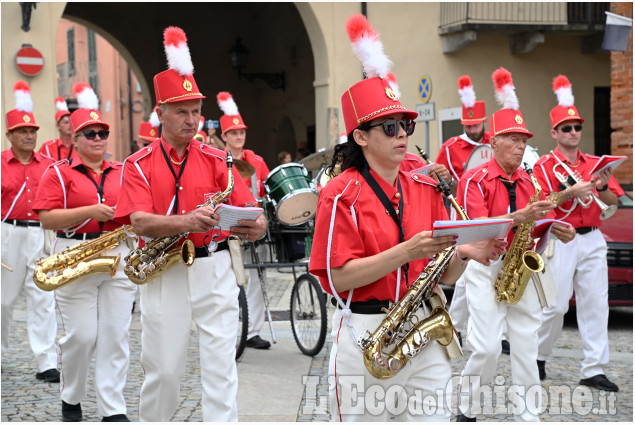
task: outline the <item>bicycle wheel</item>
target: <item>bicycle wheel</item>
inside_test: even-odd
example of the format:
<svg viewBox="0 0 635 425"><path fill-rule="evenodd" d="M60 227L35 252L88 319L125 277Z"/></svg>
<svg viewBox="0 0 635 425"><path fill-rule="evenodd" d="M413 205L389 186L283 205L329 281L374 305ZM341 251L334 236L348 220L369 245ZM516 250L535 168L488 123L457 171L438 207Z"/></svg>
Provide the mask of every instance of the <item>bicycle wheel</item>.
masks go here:
<svg viewBox="0 0 635 425"><path fill-rule="evenodd" d="M247 337L248 329L248 308L246 295L245 290L243 286L239 286L239 293L238 297L239 309L239 317L237 337L236 344L236 360L238 360L242 355L246 346Z"/></svg>
<svg viewBox="0 0 635 425"><path fill-rule="evenodd" d="M323 346L325 341L327 329L326 302L326 297L316 278L309 274L303 274L296 281L292 289L290 305L290 318L292 330L296 343L303 354L314 356L319 353Z"/></svg>

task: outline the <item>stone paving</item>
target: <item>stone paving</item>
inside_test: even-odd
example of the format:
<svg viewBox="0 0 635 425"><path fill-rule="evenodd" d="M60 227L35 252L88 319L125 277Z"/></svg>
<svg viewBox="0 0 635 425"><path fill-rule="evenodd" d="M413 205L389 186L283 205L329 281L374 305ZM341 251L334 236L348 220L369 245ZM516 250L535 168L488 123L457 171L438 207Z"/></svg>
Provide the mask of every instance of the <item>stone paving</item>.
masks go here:
<svg viewBox="0 0 635 425"><path fill-rule="evenodd" d="M606 375L619 386L620 392L613 394L592 390L593 403L586 412L585 398L588 393L574 392L574 402L543 398L543 407L547 408L540 416L543 421L559 422L574 421L606 421L633 422L633 323L632 308L611 308L609 327L611 361ZM61 412L58 384L43 383L35 379L36 370L26 335L25 299L21 296L17 303L8 353L2 353L1 394L1 421L25 422L61 421ZM543 388L550 386L553 394L567 390L563 385L576 388L579 380L579 368L582 357L581 345L573 314L567 314L564 330L554 349L554 355L547 362L547 380L543 381ZM314 383L313 387L305 389L297 409L296 422L325 421L329 420L328 391L328 365L331 342L328 334L325 346L319 354L309 360L305 378ZM180 402L173 421L202 421L200 373L196 335L193 331L190 343L185 378L182 384ZM128 417L133 421L138 421L138 403L143 374L139 360L140 352L139 308L134 312L131 330L131 361L125 393L128 407ZM289 270L268 269L267 290L274 320L284 318L289 306L289 293L294 280ZM98 421L93 380L94 374L91 369L86 397L82 404L85 421ZM511 379L509 357L502 354L497 372L509 387ZM493 415L479 415L476 419L500 422L513 420L513 416L496 411ZM281 340L292 338L288 322L276 322L276 335ZM467 349L463 357L452 361L453 375L459 376L469 354ZM290 420L271 415L258 416L257 412L247 420L271 421ZM270 392L268 404L282 408L287 401L278 399L275 390ZM239 380L251 380L247 366L238 361ZM271 350L298 349L290 344L285 345L283 340ZM266 322L262 332L264 337L270 334ZM252 355L251 361L256 362L265 357ZM298 276L304 272L301 266L295 269ZM326 311L330 322L333 306ZM280 375L284 374L285 365L281 364ZM275 389L278 382L272 381L271 388ZM58 336L63 335L60 326ZM239 418L242 412L239 403Z"/></svg>

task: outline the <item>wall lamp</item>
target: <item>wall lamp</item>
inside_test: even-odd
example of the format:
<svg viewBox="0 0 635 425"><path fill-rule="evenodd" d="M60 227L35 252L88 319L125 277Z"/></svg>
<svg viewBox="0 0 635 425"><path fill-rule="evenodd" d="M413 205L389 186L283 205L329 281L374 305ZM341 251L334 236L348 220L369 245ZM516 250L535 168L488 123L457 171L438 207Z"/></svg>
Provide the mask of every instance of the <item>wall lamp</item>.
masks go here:
<svg viewBox="0 0 635 425"><path fill-rule="evenodd" d="M249 82L253 82L255 78L261 79L273 89L281 89L285 92L285 72L277 73L244 73L241 71L245 68L250 52L242 42L241 38L237 37L235 43L228 52L232 68L237 70L239 79L244 76Z"/></svg>

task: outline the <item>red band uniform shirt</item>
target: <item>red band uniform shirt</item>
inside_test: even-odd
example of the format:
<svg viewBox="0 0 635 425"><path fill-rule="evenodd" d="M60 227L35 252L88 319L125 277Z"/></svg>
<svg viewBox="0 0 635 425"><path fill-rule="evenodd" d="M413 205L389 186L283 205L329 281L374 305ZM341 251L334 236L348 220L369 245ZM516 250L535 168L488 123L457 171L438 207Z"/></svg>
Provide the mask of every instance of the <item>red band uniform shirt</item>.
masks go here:
<svg viewBox="0 0 635 425"><path fill-rule="evenodd" d="M45 142L40 148L38 152L39 153L56 161L67 159L67 160L74 159L79 157L72 143L70 148L65 146L60 138L56 138Z"/></svg>
<svg viewBox="0 0 635 425"><path fill-rule="evenodd" d="M124 261L120 261L114 275L99 273L87 276L55 290L55 295L64 326L65 335L59 340L61 367L61 399L68 404L79 404L85 397L89 370L94 356L95 380L99 415L103 417L126 413L126 404L123 392L125 386L130 357L129 334L132 307L137 289L123 272ZM70 164L65 160L54 163L47 169L38 188L34 208L38 210L68 209L101 203L112 207L116 205L120 187L122 164L104 160L99 174L85 165L79 156ZM111 231L121 226L112 220L101 223L93 219L87 219L63 233L58 233L52 244L51 253L57 254L83 241L64 237L83 234L86 241L94 239L96 233ZM104 251L100 256L126 256L131 249L124 240L118 246ZM100 199L96 185L101 185L103 175L103 195Z"/></svg>
<svg viewBox="0 0 635 425"><path fill-rule="evenodd" d="M265 196L264 183L270 171L267 166L262 157L258 155L252 150L247 149L243 149L242 159L250 164L255 167L256 183L258 188L257 195L258 198L261 198ZM251 176L243 179L249 189L252 189L252 181Z"/></svg>
<svg viewBox="0 0 635 425"><path fill-rule="evenodd" d="M556 302L543 310L542 323L538 333L539 347L538 360L546 360L551 353L552 348L562 331L564 314L568 311L570 298L575 290L579 327L585 331L580 333L583 342L584 352L580 375L583 380L604 373L609 361L608 323L608 283L607 246L601 231L597 229L602 221L600 217L601 209L595 202L591 202L589 208L583 208L576 199L564 202L554 210L558 219L568 222L577 229L592 230L582 234L578 232L573 240L565 245L560 240L555 241L553 255L549 260L557 292ZM539 158L534 167L535 175L546 193L560 192L559 182L554 173L554 166L558 161L549 154ZM558 148L553 151L569 168L580 175L583 181L589 181L591 177L589 173L600 157L578 152L575 163L571 164L566 160ZM612 176L607 188L619 197L625 193ZM566 176L561 165L555 170Z"/></svg>
<svg viewBox="0 0 635 425"><path fill-rule="evenodd" d="M44 256L44 231L38 222L39 218L37 212L33 210L33 202L42 176L48 166L52 161L33 151L30 163L23 165L13 154L12 148L1 152L1 203L2 225L2 262L13 269L12 272L2 267L2 351L7 350L14 305L23 287L31 304L27 312L27 331L39 372L57 368L57 356L55 342L57 331L55 312L55 301L52 293L40 290L33 282L33 277L36 261ZM31 225L22 225L29 221Z"/></svg>
<svg viewBox="0 0 635 425"><path fill-rule="evenodd" d="M446 141L442 146L435 162L439 164L443 164L451 173L453 178L458 182L464 173L467 162L474 149L481 144L490 144L490 135L488 132L484 132L482 143L472 141L464 134L460 136L456 136Z"/></svg>

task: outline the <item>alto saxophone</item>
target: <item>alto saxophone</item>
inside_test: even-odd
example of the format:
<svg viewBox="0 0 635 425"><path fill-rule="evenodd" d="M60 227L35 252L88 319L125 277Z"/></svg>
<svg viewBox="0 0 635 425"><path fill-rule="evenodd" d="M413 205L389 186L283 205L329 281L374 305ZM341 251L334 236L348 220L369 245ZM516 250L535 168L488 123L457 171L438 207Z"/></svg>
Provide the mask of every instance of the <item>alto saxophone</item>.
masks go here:
<svg viewBox="0 0 635 425"><path fill-rule="evenodd" d="M183 238L188 236L190 232L185 232L179 234L155 238L146 243L144 247L132 250L124 259L125 263L124 272L132 282L139 285L147 283L163 272L180 262L184 263L187 268L193 264L195 257L195 247L191 240L186 240L180 247L176 244ZM233 190L234 180L232 172L232 155L228 149L227 154L228 185L225 190L211 197L203 204L197 206L197 208L209 206L215 207L227 199Z"/></svg>
<svg viewBox="0 0 635 425"><path fill-rule="evenodd" d="M497 301L512 304L517 304L520 300L533 273L540 272L544 269L544 262L541 256L536 252L529 249L533 242L531 237L531 233L535 226L535 220L518 226L511 244L503 260L502 267L497 276L495 284L496 296ZM527 206L539 200L539 196L541 192L541 188L531 169L527 168L526 170L530 176L535 189L535 194L529 201Z"/></svg>
<svg viewBox="0 0 635 425"><path fill-rule="evenodd" d="M109 273L111 277L115 275L121 256L98 256L103 252L119 245L128 235L132 234L132 226L122 226L114 230L106 233L91 241L84 242L68 248L61 252L44 259L39 259L33 275L34 283L41 289L47 291L58 289L78 279L98 273Z"/></svg>
<svg viewBox="0 0 635 425"><path fill-rule="evenodd" d="M412 358L419 354L433 339L445 347L450 358L458 358L463 354L451 319L442 300L433 290L448 267L457 247L449 247L434 256L403 297L388 310L384 308L386 315L377 329L371 334L367 331L359 337L358 343L363 352L364 364L371 375L379 379L388 379L397 374L407 363ZM439 189L444 192L463 221L468 219L464 211L456 202L447 183L439 175ZM430 316L421 320L415 313L427 299L431 303L432 309ZM429 163L427 156L419 149L422 157Z"/></svg>

